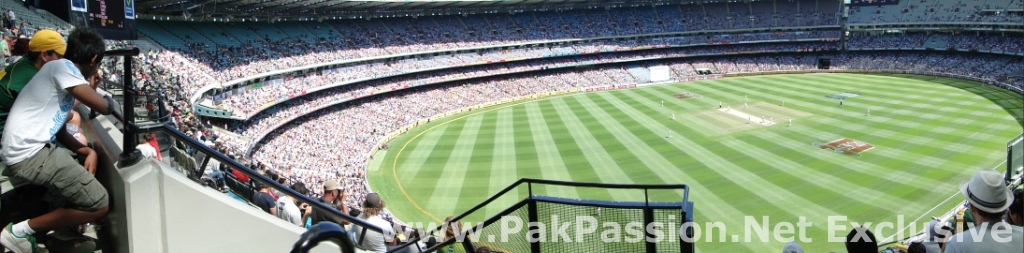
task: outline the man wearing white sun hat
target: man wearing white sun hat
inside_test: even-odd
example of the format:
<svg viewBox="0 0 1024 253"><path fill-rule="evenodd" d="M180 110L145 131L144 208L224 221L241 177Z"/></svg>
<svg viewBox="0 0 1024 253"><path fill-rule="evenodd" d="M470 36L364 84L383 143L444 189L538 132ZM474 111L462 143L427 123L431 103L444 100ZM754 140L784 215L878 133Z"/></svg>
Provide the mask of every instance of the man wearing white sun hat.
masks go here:
<svg viewBox="0 0 1024 253"><path fill-rule="evenodd" d="M953 236L945 247L944 252L949 253L972 252L1024 252L1024 231L1021 227L1013 226L1001 219L1013 200L1013 196L1003 180L1003 174L992 170L978 170L971 179L961 183L960 188L961 192L967 200L969 212L975 217L975 227Z"/></svg>

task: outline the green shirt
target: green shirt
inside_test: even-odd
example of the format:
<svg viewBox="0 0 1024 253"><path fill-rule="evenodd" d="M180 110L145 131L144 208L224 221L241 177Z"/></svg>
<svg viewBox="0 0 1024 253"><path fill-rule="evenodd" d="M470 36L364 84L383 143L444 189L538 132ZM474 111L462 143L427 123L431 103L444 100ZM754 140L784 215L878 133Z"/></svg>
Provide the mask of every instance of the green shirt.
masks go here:
<svg viewBox="0 0 1024 253"><path fill-rule="evenodd" d="M27 57L22 57L21 59L9 65L0 72L0 136L2 136L3 130L9 113L18 94L39 70L29 61Z"/></svg>

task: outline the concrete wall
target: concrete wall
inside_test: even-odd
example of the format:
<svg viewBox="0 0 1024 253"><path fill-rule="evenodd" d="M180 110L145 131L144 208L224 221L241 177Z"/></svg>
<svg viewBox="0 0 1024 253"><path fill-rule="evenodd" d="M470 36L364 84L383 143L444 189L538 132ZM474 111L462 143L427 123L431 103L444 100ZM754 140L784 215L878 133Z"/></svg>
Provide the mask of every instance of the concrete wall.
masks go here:
<svg viewBox="0 0 1024 253"><path fill-rule="evenodd" d="M124 167L118 165L122 144L122 136L119 125L115 125L112 118L102 116L94 120L83 119L83 131L99 154L99 168L95 177L107 188L110 199L110 213L105 221L99 222L101 228L97 233L102 252L189 253L214 252L288 252L304 230L253 207L240 202L217 190L201 186L167 165L151 159L144 160L132 166ZM341 251L335 244L324 244L312 251L320 253ZM79 110L82 115L88 115L88 110Z"/></svg>

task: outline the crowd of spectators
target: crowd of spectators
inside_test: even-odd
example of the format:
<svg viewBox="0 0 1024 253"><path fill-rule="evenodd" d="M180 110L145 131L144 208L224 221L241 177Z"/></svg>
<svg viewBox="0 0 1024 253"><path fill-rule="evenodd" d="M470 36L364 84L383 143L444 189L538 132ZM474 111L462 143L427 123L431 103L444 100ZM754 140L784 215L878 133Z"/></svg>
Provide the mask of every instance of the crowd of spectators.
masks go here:
<svg viewBox="0 0 1024 253"><path fill-rule="evenodd" d="M839 3L804 1L776 3L776 8L757 8L752 14L747 3L728 3L697 5L672 5L653 7L629 7L595 10L563 10L512 15L506 14L405 18L396 18L383 22L377 19L367 20L358 19L333 21L315 24L299 23L244 25L225 25L212 23L193 30L183 23L141 21L140 26L164 27L168 29L141 29L145 32L184 29L195 32L179 36L186 46L176 49L213 71L217 79L223 82L278 70L341 60L449 49L531 42L556 39L570 39L692 31L809 26L838 26ZM719 9L728 15L717 15Z"/></svg>
<svg viewBox="0 0 1024 253"><path fill-rule="evenodd" d="M410 91L397 91L380 96L337 105L327 110L319 110L343 100L381 90L387 90L406 82L423 80L422 84L447 80L450 76L463 77L458 74L503 70L507 67L486 65L461 71L441 71L356 84L294 99L272 108L270 113L262 113L235 129L247 141L264 140L251 151L252 159L279 169L280 174L314 187L311 192L320 192L315 187L332 178L341 178L352 199L350 204L355 205L366 190L363 184L365 167L370 151L388 134L420 120L452 110L513 97L537 94L546 92L611 84L637 83L637 78L620 66L608 66L584 70L568 69L540 74L528 74L460 81L453 84L436 86L432 85ZM1024 67L1024 61L1010 56L988 55L975 55L960 53L939 54L920 52L900 53L825 53L821 55L832 59L833 69L882 69L943 72L982 78L1006 73L999 66ZM815 69L817 56L789 54L765 56L731 56L674 60L666 63L672 70L675 77L696 75L694 69L705 68L717 73L728 73ZM234 147L249 147L247 142ZM237 153L244 153L246 149L237 149ZM981 73L975 70L990 70Z"/></svg>
<svg viewBox="0 0 1024 253"><path fill-rule="evenodd" d="M727 44L744 41L837 38L839 31L705 35L684 37L650 38L538 47L508 48L364 63L266 81L261 86L243 89L216 102L252 118L231 128L238 134L218 134L192 116L188 97L207 85L276 70L342 59L367 57L457 47L492 45L493 41L482 39L460 39L453 34L460 29L441 25L436 30L411 21L334 29L340 34L353 34L353 29L381 29L422 34L402 39L374 34L370 41L376 48L360 48L354 41L331 42L316 37L304 38L295 43L270 43L269 38L260 46L216 46L213 52L204 49L207 45L191 44L198 53L187 56L175 51L149 51L136 58L134 69L136 85L146 97L143 103L154 117L169 117L179 128L200 139L211 141L240 158L245 156L293 182L304 182L316 198L324 181L338 179L350 197L347 205L358 206L366 192L364 171L369 153L387 134L424 118L465 107L504 99L553 91L612 84L635 83L644 79L619 66L564 70L539 74L518 74L497 78L485 78L395 92L336 106L337 102L389 90L402 89L454 79L476 78L546 68L658 57L800 49L809 50L838 47L837 42L809 42L747 45L741 44L691 47L570 57L546 58L551 56L628 50L640 46ZM1005 73L998 66L1021 66L1020 60L996 56L977 57L919 53L887 54L863 53L837 54L833 54L833 67L841 69L894 69L938 71L988 78ZM696 69L708 69L716 73L726 73L815 69L814 55L738 56L668 61L674 76L693 76ZM635 17L646 11L627 10L631 15L613 16L615 26L584 32L564 28L583 24L579 20L609 17L585 11L577 11L536 15L528 22L541 22L539 17L547 15L569 17L550 23L548 28L516 33L549 35L567 29L572 37L590 36L589 32L604 32L610 35L658 32L671 24L639 23ZM1000 49L1005 51L1020 50L1020 45L1009 43L1014 39L997 36L963 36L909 34L898 38L894 36L855 36L850 41L851 48L875 45L917 45L930 36L945 36L949 44ZM703 23L714 29L741 28L767 16L760 13L731 12L724 21L705 18ZM123 70L118 58L111 58L103 63L105 76L110 82L119 83ZM327 91L294 98L261 111L267 103L346 82L353 83ZM465 19L470 22L516 25L523 17ZM214 64L195 63L196 54L212 57ZM829 14L801 15L823 21L833 19ZM510 63L475 65L509 59L533 59ZM422 72L387 78L398 74L462 66L458 69ZM482 29L477 36L495 36L501 32ZM415 45L416 38L440 42ZM523 42L528 40L499 40L503 43ZM112 47L129 46L117 41ZM489 26L475 26L471 32ZM265 141L253 147L253 141ZM330 110L318 110L333 105Z"/></svg>
<svg viewBox="0 0 1024 253"><path fill-rule="evenodd" d="M800 43L748 44L690 47L630 52L621 52L622 48L598 48L587 46L578 46L583 50L575 51L559 50L559 55L574 54L579 56L573 57L541 58L545 55L521 56L517 58L533 57L538 59L532 60L526 59L512 63L503 63L497 68L485 65L474 65L483 62L478 60L468 61L456 66L475 66L465 68L417 73L408 81L390 81L391 87L378 87L374 89L363 89L351 86L346 88L351 90L348 94L352 97L370 94L379 90L399 88L448 79L469 78L516 72L532 69L553 68L574 65L603 63L661 57L665 58L704 54L794 50L814 50L837 49L837 44L833 42L798 42ZM481 54L470 53L457 55L420 59L410 59L393 62L348 66L299 77L291 77L267 81L257 88L243 88L234 90L231 95L217 102L222 106L247 117L253 115L276 101L288 98L325 87L342 83L439 68L462 55L468 58ZM619 53L579 55L597 51L611 52L620 51ZM550 54L552 49L536 49ZM517 50L502 50L507 54ZM286 114L279 111L274 114Z"/></svg>
<svg viewBox="0 0 1024 253"><path fill-rule="evenodd" d="M911 0L909 1L900 1L896 4L890 5L867 5L851 6L849 18L850 22L855 24L868 23L913 23L936 22L962 22L1019 24L1024 22L1024 16L1020 11L1013 12L1008 10L1019 10L1024 8L1024 3L1019 0L962 1L929 1Z"/></svg>
<svg viewBox="0 0 1024 253"><path fill-rule="evenodd" d="M244 115L250 119L231 127L232 134L219 134L195 116L188 99L205 86L278 70L340 60L466 47L525 42L556 38L579 38L710 29L716 30L758 27L835 25L837 19L831 5L817 6L816 10L782 8L776 13L750 13L747 5L767 5L767 2L710 4L703 10L671 7L613 9L607 12L580 10L530 14L429 18L430 22L399 19L388 21L345 21L359 24L351 26L334 23L314 28L331 30L327 35L347 38L336 42L319 35L301 35L285 39L259 38L268 31L248 28L258 39L232 45L190 42L185 53L167 50L148 51L133 59L134 84L149 118L165 118L181 130L240 159L248 159L265 171L308 186L312 197L318 197L326 180L337 180L348 195L346 206L359 206L368 191L364 173L370 153L388 134L426 118L465 107L512 98L570 89L642 82L646 79L618 64L515 75L523 71L654 58L667 58L708 54L766 52L790 50L813 51L839 48L839 42L794 42L763 44L732 44L747 41L839 38L839 31L825 31L704 35L619 40L518 48L507 48L425 56L389 61L362 62L331 69L268 80L259 85L235 90L215 103ZM939 72L992 80L1002 79L1024 89L1020 71L1024 66L1022 58L1006 55L922 52L863 52L802 54L740 55L679 59L656 63L669 66L675 77L694 76L699 68L718 73L732 73L815 69L817 56L831 57L833 69L880 69ZM976 49L1022 54L1024 50L1019 37L986 33L969 36L913 33L875 36L861 35L849 37L849 48L916 48L933 42L963 49ZM106 83L119 84L125 71L120 57L107 57L101 67ZM658 46L687 45L691 47L624 52L643 46ZM109 49L132 46L129 42L109 41ZM393 92L348 103L339 102L387 91ZM327 91L304 95L342 83L350 83ZM658 22L643 22L647 16L657 16ZM777 2L776 6L796 5L792 2ZM662 22L675 19L694 22ZM394 219L385 211L384 218L390 221ZM454 80L446 85L429 85ZM727 15L703 15L707 12Z"/></svg>
<svg viewBox="0 0 1024 253"><path fill-rule="evenodd" d="M470 106L504 99L612 83L630 83L635 81L631 75L621 68L602 68L578 72L562 72L551 74L524 74L511 77L503 77L466 81L444 86L429 86L416 90L395 92L324 110L300 117L274 132L252 152L252 159L282 169L281 174L313 186L310 192L320 192L317 188L324 180L340 178L349 195L350 206L361 202L361 198L367 189L363 187L365 166L369 156L368 151L391 132L425 118ZM275 125L282 122L268 122Z"/></svg>
<svg viewBox="0 0 1024 253"><path fill-rule="evenodd" d="M1020 76L1024 65L1024 61L1020 57L988 54L934 53L907 51L895 51L891 52L869 52L840 54L831 59L832 68L843 70L847 69L858 70L899 70L946 73L988 80L996 80L1008 76ZM1022 88L1020 82L1011 84Z"/></svg>
<svg viewBox="0 0 1024 253"><path fill-rule="evenodd" d="M879 48L893 49L900 48L924 48L928 47L940 50L950 48L962 50L980 50L1013 54L1024 55L1024 43L1020 43L1022 39L1021 34L977 33L972 32L964 34L932 33L904 33L877 35L871 35L855 33L848 37L848 49Z"/></svg>
<svg viewBox="0 0 1024 253"><path fill-rule="evenodd" d="M190 91L214 80L207 74L183 74L200 70L187 64L187 59L167 51L150 51L137 58L135 68L136 84L147 97L146 106L156 117L169 116L178 127L199 139L208 140L218 139L217 145L240 158L250 153L251 160L294 182L304 182L316 198L324 181L338 179L350 196L348 205L357 206L366 192L364 171L369 151L389 133L421 119L463 107L514 97L567 89L619 83L635 83L643 79L618 66L579 70L565 70L553 73L516 75L509 77L476 79L439 87L429 86L411 91L401 91L317 111L341 101L389 90L401 89L455 79L476 78L553 67L661 57L666 58L693 55L802 49L806 50L836 48L837 42L804 42L702 46L553 58L541 58L550 55L587 53L597 51L617 51L651 42L678 45L689 41L679 38L661 38L610 45L595 44L487 51L354 65L264 82L263 86L250 88L226 98L221 105L235 108L254 117L230 129L239 134L218 134L192 116L187 102ZM920 52L901 54L850 53L846 54L823 53L834 57L833 66L840 69L895 69L940 71L984 78L1002 74L997 66L1019 66L1022 62L1011 57L971 57L956 54L939 55ZM749 56L742 55L682 60L667 63L675 76L693 76L696 69L708 69L716 73L726 73L815 69L815 55L773 55ZM262 105L284 94L300 94L340 83L358 81L327 91L291 99L258 113ZM104 64L104 72L110 81L118 81L122 71L120 61L113 57ZM495 64L472 65L490 60L482 57L491 55L497 58L533 57L541 59ZM424 72L392 77L397 74L459 64L471 65L463 68ZM715 39L762 39L771 35L717 35ZM254 141L265 141L251 150ZM976 69L991 70L983 73L971 72ZM112 47L128 46L118 41ZM171 71L185 67L186 72ZM339 138L322 138L325 134ZM323 147L315 150L308 147Z"/></svg>

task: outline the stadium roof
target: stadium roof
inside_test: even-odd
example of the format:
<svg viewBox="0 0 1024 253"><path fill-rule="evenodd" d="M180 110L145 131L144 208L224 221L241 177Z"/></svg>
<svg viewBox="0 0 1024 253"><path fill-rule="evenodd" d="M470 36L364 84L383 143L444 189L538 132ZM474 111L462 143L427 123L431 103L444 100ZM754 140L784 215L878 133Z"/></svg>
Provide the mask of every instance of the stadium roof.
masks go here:
<svg viewBox="0 0 1024 253"><path fill-rule="evenodd" d="M390 16L399 15L441 15L543 10L551 10L577 8L619 7L664 4L676 4L684 2L718 2L723 0L513 0L136 0L136 10L144 16L148 15L152 16L245 17L269 18L280 17L327 18L333 17L348 18Z"/></svg>

